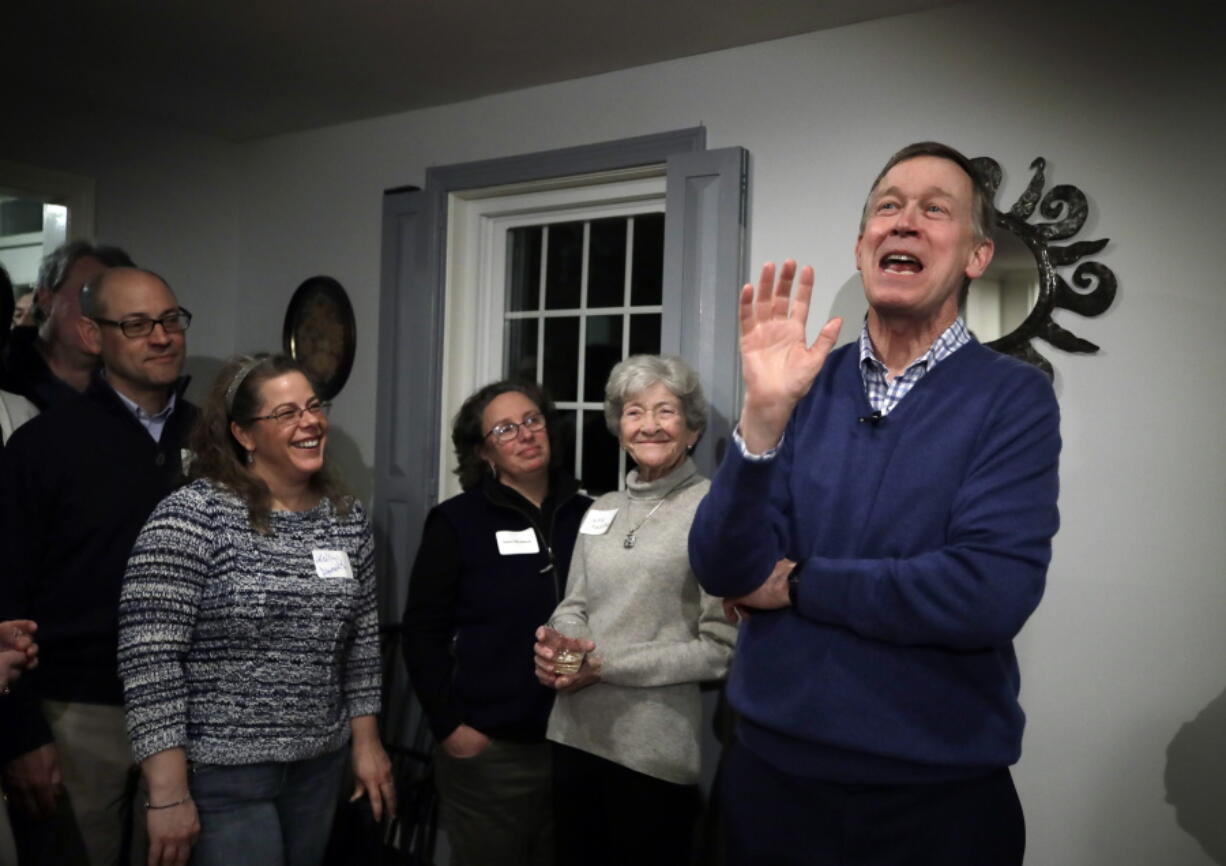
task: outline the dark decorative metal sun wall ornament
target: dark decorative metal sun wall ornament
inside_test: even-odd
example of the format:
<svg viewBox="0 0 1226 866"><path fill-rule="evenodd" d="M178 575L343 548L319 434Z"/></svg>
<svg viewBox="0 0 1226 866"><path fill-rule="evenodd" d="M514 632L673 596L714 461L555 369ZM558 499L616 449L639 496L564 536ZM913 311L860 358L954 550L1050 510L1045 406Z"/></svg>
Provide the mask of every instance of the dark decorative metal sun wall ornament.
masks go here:
<svg viewBox="0 0 1226 866"><path fill-rule="evenodd" d="M1080 231L1088 215L1088 200L1079 189L1070 185L1056 185L1043 196L1045 159L1039 156L1031 164L1034 174L1026 190L1007 213L996 209L996 224L1022 240L1035 257L1039 274L1039 286L1036 302L1023 322L1011 332L986 344L997 351L1022 359L1043 369L1049 377L1053 376L1053 366L1029 343L1036 336L1067 352L1094 353L1100 349L1097 345L1074 334L1057 324L1051 316L1057 306L1088 317L1102 314L1113 302L1117 287L1116 276L1107 266L1089 260L1078 265L1071 276L1073 287L1056 271L1057 267L1068 266L1102 250L1110 240L1081 241L1058 247L1050 242L1070 239ZM1002 178L1001 166L991 157L977 157L971 161L994 203ZM1028 222L1037 207L1045 222Z"/></svg>

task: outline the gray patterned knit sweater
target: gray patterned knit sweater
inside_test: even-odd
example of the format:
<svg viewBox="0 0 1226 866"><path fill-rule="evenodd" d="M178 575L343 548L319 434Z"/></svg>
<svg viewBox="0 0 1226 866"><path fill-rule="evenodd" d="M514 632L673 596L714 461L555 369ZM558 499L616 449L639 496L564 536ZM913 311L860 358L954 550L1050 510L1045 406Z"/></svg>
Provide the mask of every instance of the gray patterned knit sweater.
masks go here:
<svg viewBox="0 0 1226 866"><path fill-rule="evenodd" d="M339 517L327 500L305 512L273 511L270 516L271 535L261 536L249 526L246 504L229 492L198 480L162 500L139 535L129 559L120 601L119 671L123 680L128 731L137 761L168 748L185 747L191 761L232 765L309 758L340 747L349 738L349 719L380 710L380 662L371 529L365 512L355 503L347 516Z"/></svg>

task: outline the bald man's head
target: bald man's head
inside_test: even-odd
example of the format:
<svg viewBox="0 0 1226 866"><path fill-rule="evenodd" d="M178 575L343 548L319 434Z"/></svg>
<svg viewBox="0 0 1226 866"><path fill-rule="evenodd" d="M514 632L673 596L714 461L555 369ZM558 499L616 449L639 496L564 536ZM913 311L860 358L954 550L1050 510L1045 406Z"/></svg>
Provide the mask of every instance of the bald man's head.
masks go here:
<svg viewBox="0 0 1226 866"><path fill-rule="evenodd" d="M107 311L107 302L106 297L109 292L124 291L124 286L147 279L159 281L173 296L173 291L166 280L155 272L135 267L113 267L101 271L88 281L81 291L80 300L81 314L88 318L116 318L113 314Z"/></svg>

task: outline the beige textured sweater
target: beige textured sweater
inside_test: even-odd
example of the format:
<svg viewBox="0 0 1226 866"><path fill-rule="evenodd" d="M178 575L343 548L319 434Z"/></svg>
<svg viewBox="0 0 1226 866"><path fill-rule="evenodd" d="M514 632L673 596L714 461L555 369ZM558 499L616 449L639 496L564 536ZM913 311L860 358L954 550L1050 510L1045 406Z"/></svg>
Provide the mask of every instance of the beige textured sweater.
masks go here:
<svg viewBox="0 0 1226 866"><path fill-rule="evenodd" d="M603 666L602 681L577 692L559 694L548 723L548 739L600 756L642 773L674 783L693 784L699 780L701 707L699 682L725 677L737 631L724 618L720 601L701 591L688 561L688 534L697 506L711 485L688 459L671 474L654 482L640 482L634 470L627 476L627 491L607 494L596 501L588 516L617 509L611 523L599 535L591 532L600 521L586 521L575 545L566 595L554 614L585 616ZM625 537L664 497L665 501L636 531L636 544L630 550L624 546Z"/></svg>

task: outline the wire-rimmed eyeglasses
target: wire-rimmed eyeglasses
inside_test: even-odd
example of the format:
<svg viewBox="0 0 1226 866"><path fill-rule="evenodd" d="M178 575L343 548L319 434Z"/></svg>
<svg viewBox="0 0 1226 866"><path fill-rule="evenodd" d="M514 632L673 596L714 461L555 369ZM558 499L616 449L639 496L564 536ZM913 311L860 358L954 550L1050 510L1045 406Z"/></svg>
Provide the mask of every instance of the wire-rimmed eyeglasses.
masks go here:
<svg viewBox="0 0 1226 866"><path fill-rule="evenodd" d="M497 442L509 442L518 436L521 427L533 432L540 432L546 428L546 420L543 414L538 413L527 416L520 422L506 422L495 426L487 433L485 437L494 437Z"/></svg>
<svg viewBox="0 0 1226 866"><path fill-rule="evenodd" d="M312 400L305 407L289 406L281 407L277 411L267 415L253 417L251 421L266 420L271 420L282 426L289 426L297 423L304 413L308 413L317 418L326 416L332 404L328 401Z"/></svg>

